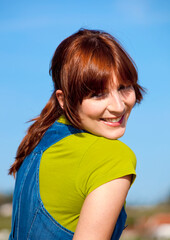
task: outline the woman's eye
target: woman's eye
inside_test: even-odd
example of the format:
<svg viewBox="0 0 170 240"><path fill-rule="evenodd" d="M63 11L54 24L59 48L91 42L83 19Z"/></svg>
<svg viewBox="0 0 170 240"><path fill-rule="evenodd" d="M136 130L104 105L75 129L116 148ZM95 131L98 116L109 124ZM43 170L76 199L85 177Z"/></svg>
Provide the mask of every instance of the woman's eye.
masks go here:
<svg viewBox="0 0 170 240"><path fill-rule="evenodd" d="M106 93L96 93L92 94L91 98L102 98L106 96Z"/></svg>
<svg viewBox="0 0 170 240"><path fill-rule="evenodd" d="M120 85L118 89L118 91L121 91L129 89L133 86L131 85L126 86L124 85Z"/></svg>

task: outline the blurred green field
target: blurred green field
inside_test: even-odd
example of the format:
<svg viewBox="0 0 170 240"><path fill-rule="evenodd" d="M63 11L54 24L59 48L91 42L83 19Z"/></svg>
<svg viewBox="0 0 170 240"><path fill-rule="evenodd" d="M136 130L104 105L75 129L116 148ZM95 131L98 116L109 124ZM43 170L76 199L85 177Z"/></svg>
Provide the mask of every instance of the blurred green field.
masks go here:
<svg viewBox="0 0 170 240"><path fill-rule="evenodd" d="M5 229L6 229L10 230L11 228L11 217L6 217L0 216L0 230Z"/></svg>
<svg viewBox="0 0 170 240"><path fill-rule="evenodd" d="M9 232L11 228L11 218L10 213L6 214L5 215L3 210L2 212L2 207L7 204L11 205L12 203L12 194L4 195L5 194L0 194L0 211L1 209L0 214L0 231L4 229L8 230ZM10 212L10 209L9 210Z"/></svg>

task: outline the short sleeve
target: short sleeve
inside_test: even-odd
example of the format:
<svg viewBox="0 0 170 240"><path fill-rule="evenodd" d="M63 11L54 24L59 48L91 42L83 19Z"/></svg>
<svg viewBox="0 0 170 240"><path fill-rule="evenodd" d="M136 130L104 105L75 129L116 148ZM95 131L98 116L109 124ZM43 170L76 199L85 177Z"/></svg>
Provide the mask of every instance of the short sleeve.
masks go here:
<svg viewBox="0 0 170 240"><path fill-rule="evenodd" d="M98 187L108 182L121 177L128 175L133 175L132 182L133 183L135 179L136 175L136 157L132 150L125 144L118 140L110 140L102 137L92 144L84 154L81 160L78 171L77 180L77 187L79 192L85 197L91 192Z"/></svg>

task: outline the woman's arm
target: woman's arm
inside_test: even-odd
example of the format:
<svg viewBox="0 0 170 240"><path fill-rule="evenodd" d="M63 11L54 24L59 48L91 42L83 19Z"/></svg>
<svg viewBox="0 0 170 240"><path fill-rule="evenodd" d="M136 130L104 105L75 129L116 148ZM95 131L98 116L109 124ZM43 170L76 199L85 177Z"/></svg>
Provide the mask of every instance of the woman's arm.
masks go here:
<svg viewBox="0 0 170 240"><path fill-rule="evenodd" d="M91 192L86 198L82 207L77 227L74 235L73 240L110 240L118 217L125 201L131 182L131 175L127 176L113 180L99 187Z"/></svg>

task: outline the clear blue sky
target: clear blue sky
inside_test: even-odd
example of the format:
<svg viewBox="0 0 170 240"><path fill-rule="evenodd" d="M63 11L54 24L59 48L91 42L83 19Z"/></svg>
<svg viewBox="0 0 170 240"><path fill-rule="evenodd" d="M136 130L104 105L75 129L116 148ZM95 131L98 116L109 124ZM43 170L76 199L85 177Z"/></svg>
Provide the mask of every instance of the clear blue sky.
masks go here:
<svg viewBox="0 0 170 240"><path fill-rule="evenodd" d="M169 139L170 129L170 45L170 1L166 0L110 0L106 1L100 0L89 1L68 0L58 1L51 0L23 1L1 0L0 5L0 117L1 122L0 127L1 164L0 171L0 192L8 192L12 190L14 186L14 182L13 178L7 175L7 170L14 160L17 147L23 137L28 126L27 121L40 113L51 94L53 88L51 79L48 74L50 60L58 44L66 37L81 28L100 29L107 31L117 37L132 57L136 63L138 68L140 84L147 88L148 92L143 101L140 105L135 107L129 121L126 133L122 140L133 149L136 154L138 160L137 169L137 179L129 193L128 200L128 204L152 204L162 200L170 193L170 143Z"/></svg>

